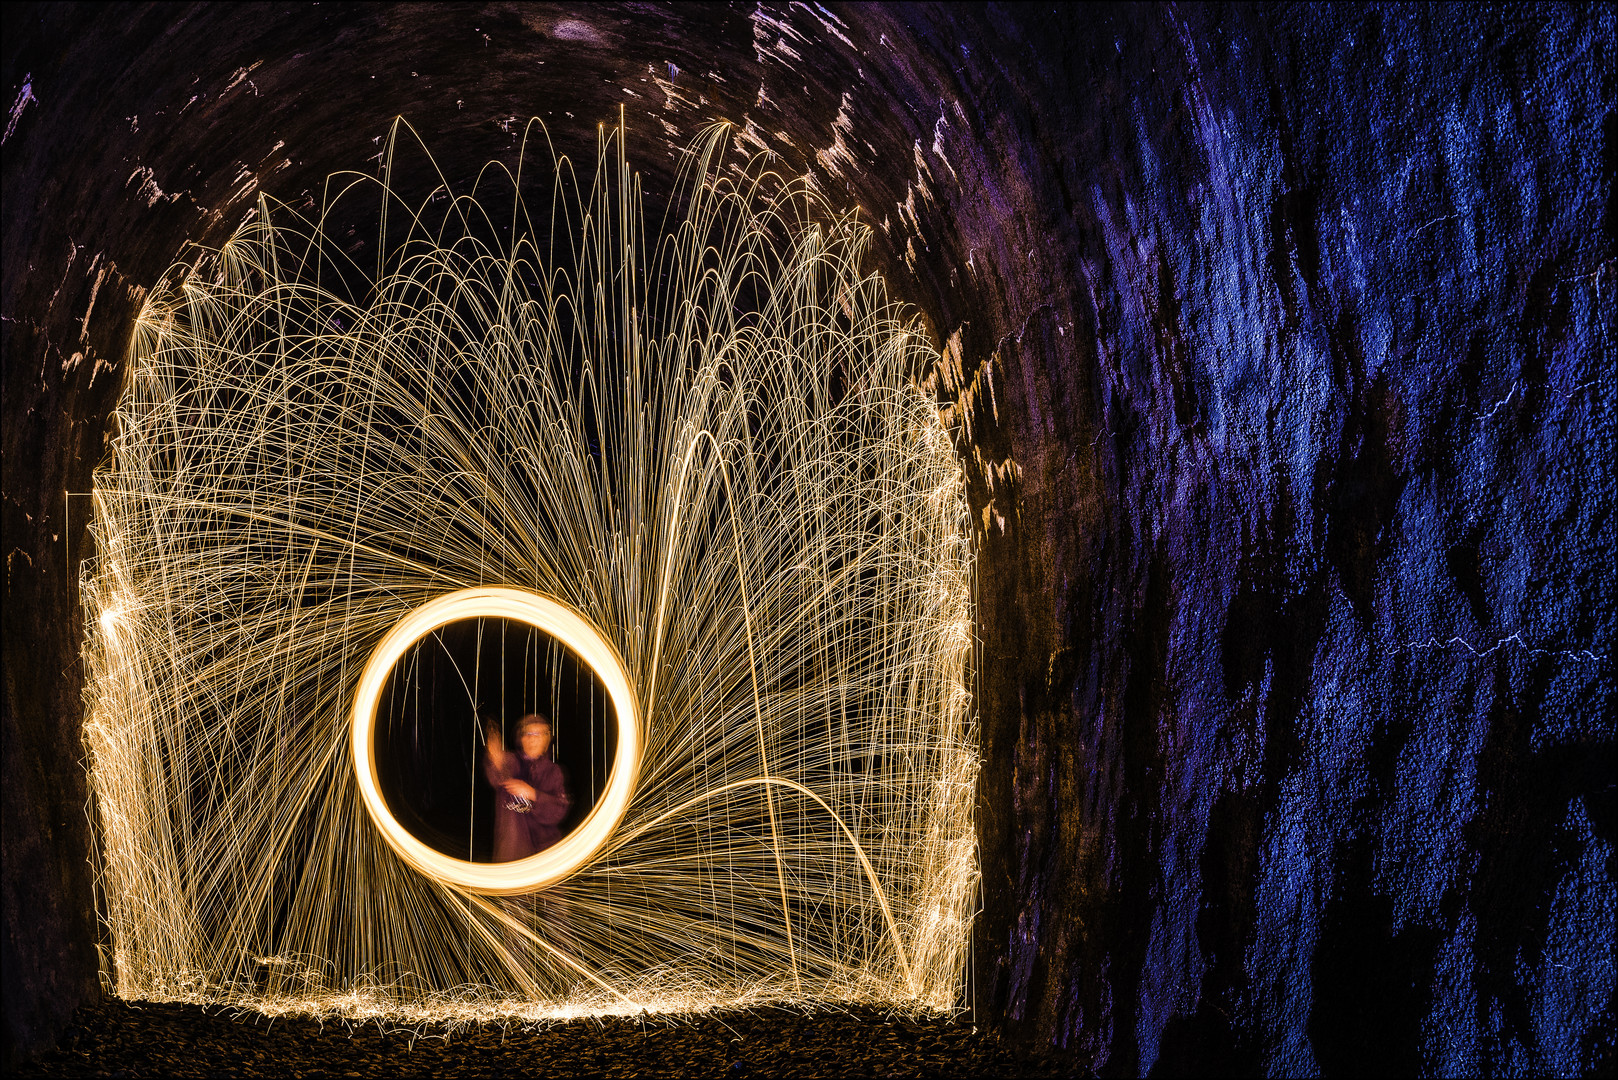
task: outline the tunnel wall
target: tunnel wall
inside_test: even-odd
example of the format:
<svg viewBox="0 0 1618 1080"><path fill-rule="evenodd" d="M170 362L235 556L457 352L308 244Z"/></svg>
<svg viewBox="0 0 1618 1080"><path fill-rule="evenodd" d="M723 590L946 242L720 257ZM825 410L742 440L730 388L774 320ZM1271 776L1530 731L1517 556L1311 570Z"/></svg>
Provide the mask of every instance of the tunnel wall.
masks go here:
<svg viewBox="0 0 1618 1080"><path fill-rule="evenodd" d="M1612 1063L1614 862L1612 499L1612 101L1610 12L1204 8L1118 12L1110 22L1021 24L1006 33L1049 49L1050 64L1017 67L1025 87L985 125L987 174L954 225L996 275L1006 310L963 349L978 503L988 513L980 562L984 667L985 998L1107 1073L1578 1073ZM983 317L970 302L945 327Z"/></svg>
<svg viewBox="0 0 1618 1080"><path fill-rule="evenodd" d="M406 115L455 181L514 148L523 117L538 115L576 152L623 106L648 191L670 182L678 148L713 117L876 227L873 263L922 314L946 359L926 380L957 429L977 530L982 898L969 1003L977 1020L1105 1073L1612 1070L1614 910L1613 641L1613 16L1610 8L888 7L275 7L7 5L5 16L4 261L4 975L6 1058L43 1044L97 984L83 765L75 565L87 554L83 492L102 457L131 323L149 286L187 242L221 243L261 192L311 207L329 171L371 168L392 116Z"/></svg>

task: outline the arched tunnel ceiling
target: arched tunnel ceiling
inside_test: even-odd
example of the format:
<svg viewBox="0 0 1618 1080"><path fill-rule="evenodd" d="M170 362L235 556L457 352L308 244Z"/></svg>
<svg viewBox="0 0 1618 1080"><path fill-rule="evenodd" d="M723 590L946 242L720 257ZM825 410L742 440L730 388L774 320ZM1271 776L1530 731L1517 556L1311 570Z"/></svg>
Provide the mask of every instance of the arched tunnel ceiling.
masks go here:
<svg viewBox="0 0 1618 1080"><path fill-rule="evenodd" d="M392 117L407 117L454 182L512 149L523 118L539 115L563 148L590 160L597 124L624 113L647 190L666 190L678 148L713 118L877 227L876 264L923 315L947 357L930 382L958 426L979 535L984 899L972 989L979 1017L1113 1073L1217 1067L1276 1072L1611 1068L1614 879L1612 500L1612 8L1512 10L1197 7L763 6L6 6L3 327L5 350L5 976L7 1057L39 1043L96 983L82 775L74 563L85 553L83 492L103 450L121 359L143 292L188 242L221 243L260 191L297 204L335 170L371 168Z"/></svg>
<svg viewBox="0 0 1618 1080"><path fill-rule="evenodd" d="M862 207L900 259L913 241L911 292L963 307L959 280L930 281L939 268L967 262L960 229L939 217L937 173L951 181L980 139L963 108L970 100L947 56L906 55L890 40L912 32L891 12L860 12L854 23L802 7L774 15L737 8L569 10L517 5L482 9L377 8L366 12L270 11L248 22L205 7L183 14L156 9L119 17L117 57L96 55L99 22L62 13L14 31L20 37L61 36L62 63L99 72L49 110L80 132L76 139L27 140L29 126L49 122L38 102L19 111L16 166L41 179L38 206L77 194L56 187L69 174L125 171L127 189L117 198L74 207L66 222L88 235L140 215L114 272L132 285L177 253L181 240L218 244L262 191L297 206L319 197L329 172L376 169L381 140L395 114L415 125L453 184L464 188L490 159L514 160L527 117L540 117L559 148L589 169L599 122L613 123L624 108L633 162L653 195L672 187L682 148L714 119L735 123L739 151L771 154L784 175L809 175L833 205ZM35 151L54 160L26 160Z"/></svg>

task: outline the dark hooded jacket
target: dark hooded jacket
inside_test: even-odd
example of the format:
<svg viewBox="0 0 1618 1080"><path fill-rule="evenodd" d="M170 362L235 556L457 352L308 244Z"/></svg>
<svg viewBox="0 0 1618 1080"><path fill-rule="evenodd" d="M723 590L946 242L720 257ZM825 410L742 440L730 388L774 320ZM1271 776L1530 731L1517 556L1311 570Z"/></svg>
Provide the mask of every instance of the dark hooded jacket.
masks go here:
<svg viewBox="0 0 1618 1080"><path fill-rule="evenodd" d="M494 859L498 862L511 861L528 857L553 845L561 838L560 823L566 817L571 805L562 768L547 756L533 760L507 750L498 755L486 755L484 762L485 775L495 790L496 804ZM531 803L507 793L500 785L509 778L525 781L537 791L537 798Z"/></svg>

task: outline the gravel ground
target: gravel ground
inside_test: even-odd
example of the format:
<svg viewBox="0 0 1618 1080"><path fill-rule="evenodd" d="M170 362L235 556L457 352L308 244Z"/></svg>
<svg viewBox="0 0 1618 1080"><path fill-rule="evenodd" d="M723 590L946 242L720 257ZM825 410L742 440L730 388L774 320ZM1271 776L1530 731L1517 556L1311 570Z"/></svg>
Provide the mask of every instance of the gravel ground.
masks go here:
<svg viewBox="0 0 1618 1080"><path fill-rule="evenodd" d="M1062 1077L1079 1075L1058 1059L1020 1054L991 1034L954 1021L897 1019L871 1009L810 1014L773 1010L737 1012L678 1021L618 1019L572 1021L533 1031L488 1025L443 1038L301 1019L276 1019L184 1005L138 1004L110 1000L80 1010L56 1049L26 1064L20 1075L46 1077L238 1076L343 1077L383 1075L481 1076L518 1074L559 1076L794 1077L876 1076L893 1077Z"/></svg>

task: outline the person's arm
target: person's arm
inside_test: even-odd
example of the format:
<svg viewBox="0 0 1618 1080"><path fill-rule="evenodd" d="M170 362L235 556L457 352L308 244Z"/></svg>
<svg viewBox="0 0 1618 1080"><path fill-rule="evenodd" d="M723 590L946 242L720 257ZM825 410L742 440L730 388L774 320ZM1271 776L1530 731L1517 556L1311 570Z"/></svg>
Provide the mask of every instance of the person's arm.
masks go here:
<svg viewBox="0 0 1618 1080"><path fill-rule="evenodd" d="M485 752L483 759L483 767L486 778L491 785L497 788L503 788L506 782L510 780L514 770L510 755L504 750L499 728L492 724L486 730L487 734Z"/></svg>
<svg viewBox="0 0 1618 1080"><path fill-rule="evenodd" d="M565 818L571 806L571 801L567 793L563 771L560 766L552 762L539 778L540 784L537 788L531 811L537 823L547 825L557 825Z"/></svg>

